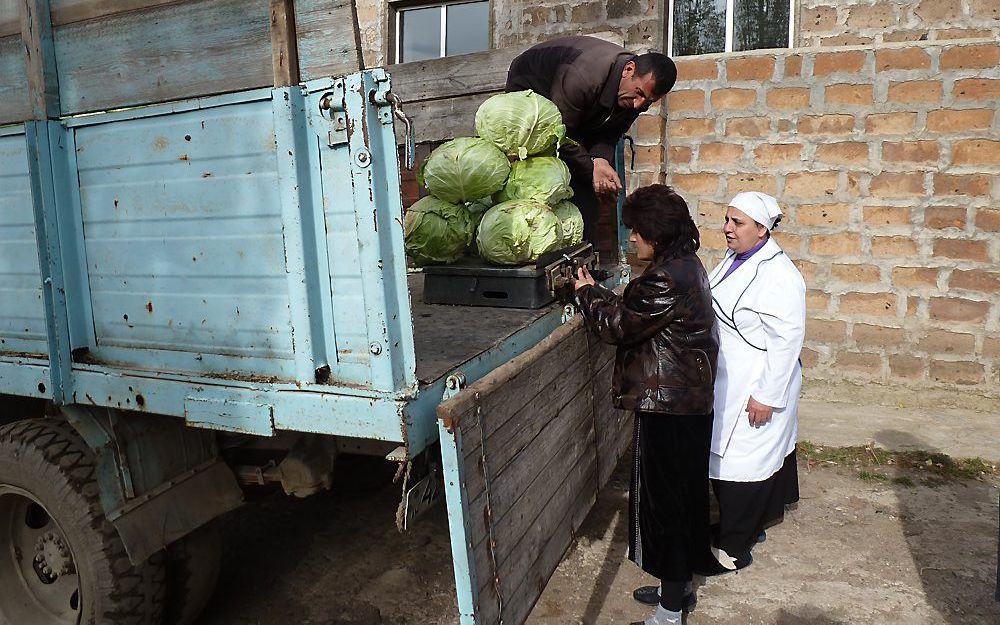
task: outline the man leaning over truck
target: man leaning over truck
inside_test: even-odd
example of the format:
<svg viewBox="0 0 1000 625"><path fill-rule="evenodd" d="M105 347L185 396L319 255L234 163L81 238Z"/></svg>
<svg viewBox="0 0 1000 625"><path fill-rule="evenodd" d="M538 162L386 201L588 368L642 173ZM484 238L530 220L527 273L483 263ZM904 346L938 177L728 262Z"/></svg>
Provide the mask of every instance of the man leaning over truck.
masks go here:
<svg viewBox="0 0 1000 625"><path fill-rule="evenodd" d="M511 63L505 89L509 92L530 89L552 100L560 110L569 137L580 145L562 147L559 153L570 169L574 194L573 201L581 211L584 221L584 239L596 244L600 202L598 196L613 198L623 187L613 164L616 144L640 114L662 98L675 84L677 72L674 63L665 55L654 52L636 55L615 44L588 36L571 36L554 39L535 45L516 57Z"/></svg>

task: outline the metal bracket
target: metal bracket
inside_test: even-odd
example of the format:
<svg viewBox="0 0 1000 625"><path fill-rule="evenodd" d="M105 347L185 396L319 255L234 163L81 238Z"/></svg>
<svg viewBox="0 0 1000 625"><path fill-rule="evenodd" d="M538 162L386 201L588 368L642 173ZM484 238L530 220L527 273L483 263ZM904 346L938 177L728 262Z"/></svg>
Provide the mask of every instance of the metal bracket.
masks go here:
<svg viewBox="0 0 1000 625"><path fill-rule="evenodd" d="M378 115L380 122L384 125L391 124L394 116L404 124L405 162L406 170L412 170L415 163L415 137L413 124L403 110L402 102L398 96L391 91L391 79L382 67L372 70L372 75L376 88L369 91L369 100L372 105L378 108Z"/></svg>
<svg viewBox="0 0 1000 625"><path fill-rule="evenodd" d="M572 319L576 313L575 305L571 304L564 305L561 320L562 318L562 323L566 323Z"/></svg>
<svg viewBox="0 0 1000 625"><path fill-rule="evenodd" d="M327 144L331 148L348 142L348 126L346 100L346 88L343 79L334 82L331 90L319 97L319 107L321 117L329 122L326 138Z"/></svg>
<svg viewBox="0 0 1000 625"><path fill-rule="evenodd" d="M457 395L466 385L466 376L460 371L446 377L445 388L442 398L442 401L447 400Z"/></svg>

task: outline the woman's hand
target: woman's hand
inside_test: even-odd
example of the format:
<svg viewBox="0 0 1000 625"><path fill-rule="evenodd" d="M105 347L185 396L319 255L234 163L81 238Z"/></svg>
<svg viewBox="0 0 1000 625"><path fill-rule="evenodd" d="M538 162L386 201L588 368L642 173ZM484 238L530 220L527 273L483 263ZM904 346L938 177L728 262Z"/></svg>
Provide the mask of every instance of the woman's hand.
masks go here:
<svg viewBox="0 0 1000 625"><path fill-rule="evenodd" d="M746 410L749 414L749 422L751 426L756 428L764 426L772 419L773 413L773 408L759 402L750 396Z"/></svg>
<svg viewBox="0 0 1000 625"><path fill-rule="evenodd" d="M594 286L596 283L586 266L582 266L578 268L577 277L574 283L574 289L577 290L585 286Z"/></svg>

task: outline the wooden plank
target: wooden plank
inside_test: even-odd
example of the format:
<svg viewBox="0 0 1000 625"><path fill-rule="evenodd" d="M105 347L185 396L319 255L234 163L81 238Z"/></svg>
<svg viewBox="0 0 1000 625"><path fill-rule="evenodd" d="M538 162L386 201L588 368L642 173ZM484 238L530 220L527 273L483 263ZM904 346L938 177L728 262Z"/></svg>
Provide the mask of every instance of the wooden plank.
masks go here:
<svg viewBox="0 0 1000 625"><path fill-rule="evenodd" d="M60 115L59 89L49 8L49 0L22 0L20 14L21 37L25 60L28 92L29 118L37 120L55 118Z"/></svg>
<svg viewBox="0 0 1000 625"><path fill-rule="evenodd" d="M308 80L331 76L339 76L358 71L363 68L360 38L352 0L295 0L295 9L299 64L301 80Z"/></svg>
<svg viewBox="0 0 1000 625"><path fill-rule="evenodd" d="M505 85L510 62L528 46L517 46L464 55L387 66L387 70L392 77L393 91L406 103L411 103L502 91Z"/></svg>
<svg viewBox="0 0 1000 625"><path fill-rule="evenodd" d="M0 38L11 36L20 34L20 4L21 0L0 0ZM0 77L4 76L0 73Z"/></svg>
<svg viewBox="0 0 1000 625"><path fill-rule="evenodd" d="M0 125L22 121L28 118L30 111L28 96L28 89L21 36L17 35L0 38Z"/></svg>
<svg viewBox="0 0 1000 625"><path fill-rule="evenodd" d="M199 0L121 14L58 27L55 35L60 88L64 113L75 113L196 97L273 85L272 77L268 6L263 3L248 3L241 0Z"/></svg>
<svg viewBox="0 0 1000 625"><path fill-rule="evenodd" d="M293 0L270 0L270 26L272 57L272 64L275 86L290 86L299 82L299 71Z"/></svg>
<svg viewBox="0 0 1000 625"><path fill-rule="evenodd" d="M475 135L475 114L479 107L489 96L500 92L489 92L480 94L437 100L430 100L404 104L403 109L413 122L416 143L441 142L458 137ZM397 140L403 143L402 124L396 124Z"/></svg>

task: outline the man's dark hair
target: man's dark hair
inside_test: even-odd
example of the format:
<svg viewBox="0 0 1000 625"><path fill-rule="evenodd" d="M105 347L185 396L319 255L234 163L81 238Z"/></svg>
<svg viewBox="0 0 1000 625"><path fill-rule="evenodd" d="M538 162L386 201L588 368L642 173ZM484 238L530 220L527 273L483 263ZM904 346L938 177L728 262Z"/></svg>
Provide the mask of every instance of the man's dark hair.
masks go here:
<svg viewBox="0 0 1000 625"><path fill-rule="evenodd" d="M638 189L628 196L623 204L622 219L625 226L637 232L645 240L653 245L657 257L676 257L682 254L696 252L700 246L700 237L699 232L690 214L687 203L672 187L660 184L653 184Z"/></svg>
<svg viewBox="0 0 1000 625"><path fill-rule="evenodd" d="M676 82L677 70L673 61L667 56L661 53L651 52L637 56L634 60L636 67L636 76L645 76L652 73L655 81L654 93L658 96L662 96L669 92Z"/></svg>

